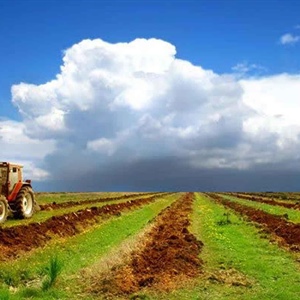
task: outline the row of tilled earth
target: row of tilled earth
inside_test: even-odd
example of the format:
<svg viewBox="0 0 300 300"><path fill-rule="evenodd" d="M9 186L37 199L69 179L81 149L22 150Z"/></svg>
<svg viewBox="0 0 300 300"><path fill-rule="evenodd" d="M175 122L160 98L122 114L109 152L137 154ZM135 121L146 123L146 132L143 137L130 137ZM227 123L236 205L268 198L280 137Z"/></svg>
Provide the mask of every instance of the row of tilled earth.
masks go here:
<svg viewBox="0 0 300 300"><path fill-rule="evenodd" d="M281 192L275 193L277 192L255 192L251 193L243 192L238 192L241 194L246 194L253 195L253 196L266 198L275 199L283 201L300 201L300 193L296 192L289 192L285 193Z"/></svg>
<svg viewBox="0 0 300 300"><path fill-rule="evenodd" d="M214 193L206 193L209 197L224 206L234 210L249 220L259 224L262 226L264 231L270 234L275 234L279 239L280 244L284 246L288 246L289 249L293 251L300 251L300 224L296 224L288 221L282 216L278 216L270 214L261 210L253 208L233 202L222 197Z"/></svg>
<svg viewBox="0 0 300 300"><path fill-rule="evenodd" d="M290 203L279 201L278 201L271 199L267 199L257 196L250 195L238 193L221 193L224 194L238 198L252 201L257 202L263 203L275 206L280 206L291 209L300 210L300 202L294 203Z"/></svg>
<svg viewBox="0 0 300 300"><path fill-rule="evenodd" d="M59 203L54 202L46 204L40 205L39 206L41 210L52 210L71 207L78 205L82 205L100 203L104 202L120 200L125 199L133 199L138 198L144 196L159 194L161 195L167 193L157 193L151 192L153 193L142 193L130 194L112 197L108 197L93 199L84 200L80 201L70 201Z"/></svg>
<svg viewBox="0 0 300 300"><path fill-rule="evenodd" d="M196 239L194 235L189 232L188 227L190 225L189 216L192 211L193 193L187 193L161 212L156 218L152 228L148 234L146 234L144 246L140 249L134 251L130 254L130 258L125 265L116 266L107 274L96 277L91 285L88 289L89 293L113 296L135 293L146 287L165 290L172 289L181 282L185 282L186 279L195 277L201 273L201 267L202 263L199 254L203 246L202 242Z"/></svg>
<svg viewBox="0 0 300 300"><path fill-rule="evenodd" d="M99 207L92 207L65 214L60 216L54 216L41 223L31 223L27 225L21 225L10 227L0 229L0 261L17 258L20 254L45 245L49 241L58 237L66 237L73 236L81 232L85 228L93 225L98 222L99 218L110 216L118 216L124 211L137 208L150 203L162 197L161 195L155 195L153 196L145 197L140 199L132 200L115 204L106 205Z"/></svg>

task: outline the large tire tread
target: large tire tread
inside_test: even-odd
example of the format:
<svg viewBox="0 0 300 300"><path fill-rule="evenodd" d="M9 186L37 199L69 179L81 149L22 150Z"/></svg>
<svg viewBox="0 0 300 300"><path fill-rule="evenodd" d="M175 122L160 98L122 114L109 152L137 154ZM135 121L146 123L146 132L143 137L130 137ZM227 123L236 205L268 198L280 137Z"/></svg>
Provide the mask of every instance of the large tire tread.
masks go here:
<svg viewBox="0 0 300 300"><path fill-rule="evenodd" d="M14 217L20 219L31 218L34 213L35 207L34 202L34 194L32 188L28 186L25 186L21 188L14 202ZM31 194L32 204L32 209L30 213L28 214L27 215L24 211L23 204L23 199L28 193Z"/></svg>
<svg viewBox="0 0 300 300"><path fill-rule="evenodd" d="M2 211L0 211L0 224L2 224L6 221L8 213L8 205L6 199L0 195L0 202L2 209Z"/></svg>

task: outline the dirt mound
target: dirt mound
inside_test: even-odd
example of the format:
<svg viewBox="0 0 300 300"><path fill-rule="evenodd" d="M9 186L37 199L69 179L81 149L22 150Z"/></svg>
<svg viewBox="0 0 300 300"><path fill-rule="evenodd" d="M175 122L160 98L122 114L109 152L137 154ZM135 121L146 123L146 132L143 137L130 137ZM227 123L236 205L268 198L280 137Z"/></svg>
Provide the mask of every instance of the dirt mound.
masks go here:
<svg viewBox="0 0 300 300"><path fill-rule="evenodd" d="M218 195L212 193L208 193L209 196L218 202L236 211L242 215L248 217L246 218L263 226L265 232L273 234L280 238L281 243L288 245L289 248L294 251L300 251L300 224L296 224L291 222L286 221L283 216L278 216L267 213L261 210L249 207L227 200L223 198Z"/></svg>
<svg viewBox="0 0 300 300"><path fill-rule="evenodd" d="M70 213L59 216L54 216L42 223L32 223L28 225L23 225L0 229L0 260L5 260L18 257L22 252L31 250L35 248L40 247L46 244L46 242L58 236L63 237L72 236L81 232L84 228L97 222L100 217L112 215L119 215L122 211L136 208L154 201L161 196L157 195L137 200L133 200L121 203L102 206L103 207L93 207L75 212Z"/></svg>
<svg viewBox="0 0 300 300"><path fill-rule="evenodd" d="M202 262L199 256L203 243L199 241L189 232L188 227L190 225L189 218L192 209L193 193L188 193L182 197L171 206L163 211L157 218L153 228L147 236L145 246L141 249L132 253L130 261L127 265L119 267L112 271L99 285L99 281L94 283L92 289L92 293L110 293L115 295L133 293L138 291L145 287L153 287L164 290L172 289L179 284L179 280L182 282L189 278L194 277L201 272L201 266Z"/></svg>

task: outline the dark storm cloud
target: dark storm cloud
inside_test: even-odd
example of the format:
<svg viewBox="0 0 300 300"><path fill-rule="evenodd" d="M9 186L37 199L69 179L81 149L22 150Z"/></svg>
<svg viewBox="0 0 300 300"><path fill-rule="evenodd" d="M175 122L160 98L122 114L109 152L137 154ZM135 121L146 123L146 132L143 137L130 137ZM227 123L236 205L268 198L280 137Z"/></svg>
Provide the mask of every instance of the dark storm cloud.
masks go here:
<svg viewBox="0 0 300 300"><path fill-rule="evenodd" d="M61 169L61 176L58 180L50 181L46 184L38 184L37 188L41 190L82 191L109 191L113 190L122 191L300 191L300 172L293 170L283 170L278 166L268 166L246 170L226 169L197 169L187 165L185 161L174 158L166 158L152 159L144 161L138 161L130 163L119 163L115 165L110 164L104 167L95 165L94 169L87 172L79 173L75 180L67 177Z"/></svg>

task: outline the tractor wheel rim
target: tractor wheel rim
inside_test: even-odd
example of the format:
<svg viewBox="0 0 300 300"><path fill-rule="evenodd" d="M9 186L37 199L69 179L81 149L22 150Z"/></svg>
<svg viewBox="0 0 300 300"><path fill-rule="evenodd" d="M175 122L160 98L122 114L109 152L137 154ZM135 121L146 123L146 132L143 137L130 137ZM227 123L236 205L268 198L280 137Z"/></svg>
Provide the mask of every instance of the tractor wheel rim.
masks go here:
<svg viewBox="0 0 300 300"><path fill-rule="evenodd" d="M26 214L30 214L32 210L32 200L30 196L31 195L27 195L27 198L25 195L23 198L23 205L24 213Z"/></svg>
<svg viewBox="0 0 300 300"><path fill-rule="evenodd" d="M4 218L5 212L4 204L1 202L0 203L0 220Z"/></svg>

